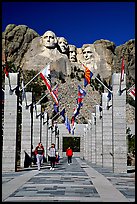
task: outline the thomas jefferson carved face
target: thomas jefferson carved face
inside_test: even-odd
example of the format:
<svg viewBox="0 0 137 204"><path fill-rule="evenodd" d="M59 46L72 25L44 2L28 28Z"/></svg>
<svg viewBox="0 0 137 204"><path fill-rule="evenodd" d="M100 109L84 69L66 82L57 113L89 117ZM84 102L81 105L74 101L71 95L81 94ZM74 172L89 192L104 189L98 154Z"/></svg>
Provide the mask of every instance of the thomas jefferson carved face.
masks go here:
<svg viewBox="0 0 137 204"><path fill-rule="evenodd" d="M77 61L76 54L77 54L76 51L76 47L73 45L69 45L69 58L71 62L76 62Z"/></svg>
<svg viewBox="0 0 137 204"><path fill-rule="evenodd" d="M62 53L67 53L68 49L68 44L67 40L63 37L59 37L58 40L58 44Z"/></svg>
<svg viewBox="0 0 137 204"><path fill-rule="evenodd" d="M56 33L54 33L51 31L47 31L47 33L46 31L42 37L42 42L45 47L51 49L56 47L57 42L57 38L55 34Z"/></svg>

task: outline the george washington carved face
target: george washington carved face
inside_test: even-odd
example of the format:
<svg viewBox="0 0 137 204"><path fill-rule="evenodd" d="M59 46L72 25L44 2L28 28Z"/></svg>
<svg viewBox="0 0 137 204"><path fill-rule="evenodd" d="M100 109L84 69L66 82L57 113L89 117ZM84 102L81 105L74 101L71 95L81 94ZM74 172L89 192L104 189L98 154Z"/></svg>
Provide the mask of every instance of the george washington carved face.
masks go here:
<svg viewBox="0 0 137 204"><path fill-rule="evenodd" d="M57 43L57 38L55 34L56 33L54 33L51 31L47 31L47 33L46 31L42 37L42 44L47 48L51 49L56 47Z"/></svg>

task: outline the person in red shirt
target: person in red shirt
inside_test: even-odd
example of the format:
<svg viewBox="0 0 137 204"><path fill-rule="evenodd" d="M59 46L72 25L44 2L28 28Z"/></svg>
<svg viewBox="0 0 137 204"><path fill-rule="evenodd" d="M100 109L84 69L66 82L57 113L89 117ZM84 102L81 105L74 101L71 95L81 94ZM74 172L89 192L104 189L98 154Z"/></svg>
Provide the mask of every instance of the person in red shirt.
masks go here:
<svg viewBox="0 0 137 204"><path fill-rule="evenodd" d="M68 158L68 164L69 166L71 162L72 164L72 159L73 151L69 146L68 149L66 151L66 155Z"/></svg>
<svg viewBox="0 0 137 204"><path fill-rule="evenodd" d="M37 160L38 171L39 170L40 170L41 163L43 162L44 152L44 148L41 142L39 143L38 143L37 147L36 147L34 152L36 156Z"/></svg>

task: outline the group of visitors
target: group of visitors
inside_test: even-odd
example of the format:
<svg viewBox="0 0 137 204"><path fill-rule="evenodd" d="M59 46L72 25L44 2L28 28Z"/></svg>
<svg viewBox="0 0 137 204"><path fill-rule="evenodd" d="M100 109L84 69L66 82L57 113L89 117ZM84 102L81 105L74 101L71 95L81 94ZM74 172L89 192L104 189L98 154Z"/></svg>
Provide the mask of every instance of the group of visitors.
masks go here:
<svg viewBox="0 0 137 204"><path fill-rule="evenodd" d="M55 145L56 144L52 143L48 150L48 159L50 162L50 170L54 170L55 166L55 164L58 164L59 162L60 157L58 152L57 151L55 147ZM37 165L39 172L40 170L41 164L43 163L44 155L44 147L40 141L36 147L34 152L36 156L37 161ZM68 159L68 164L69 166L71 162L72 164L72 158L73 152L71 148L69 146L68 149L66 151L66 155Z"/></svg>

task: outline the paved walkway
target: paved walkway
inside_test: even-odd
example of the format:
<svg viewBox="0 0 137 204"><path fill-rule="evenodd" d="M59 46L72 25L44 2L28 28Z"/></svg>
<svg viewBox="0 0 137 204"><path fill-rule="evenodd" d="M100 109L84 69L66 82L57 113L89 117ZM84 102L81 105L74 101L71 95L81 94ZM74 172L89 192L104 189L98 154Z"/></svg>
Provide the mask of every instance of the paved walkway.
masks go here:
<svg viewBox="0 0 137 204"><path fill-rule="evenodd" d="M46 162L46 165L42 166L41 171L38 171L36 167L26 169L26 170L15 172L6 173L2 173L2 202L135 202L135 173L119 174L115 174L111 172L111 170L99 167L79 158L73 158L73 163L69 165L67 163L67 158L61 159L59 164L57 164L54 171L50 171L50 166Z"/></svg>

